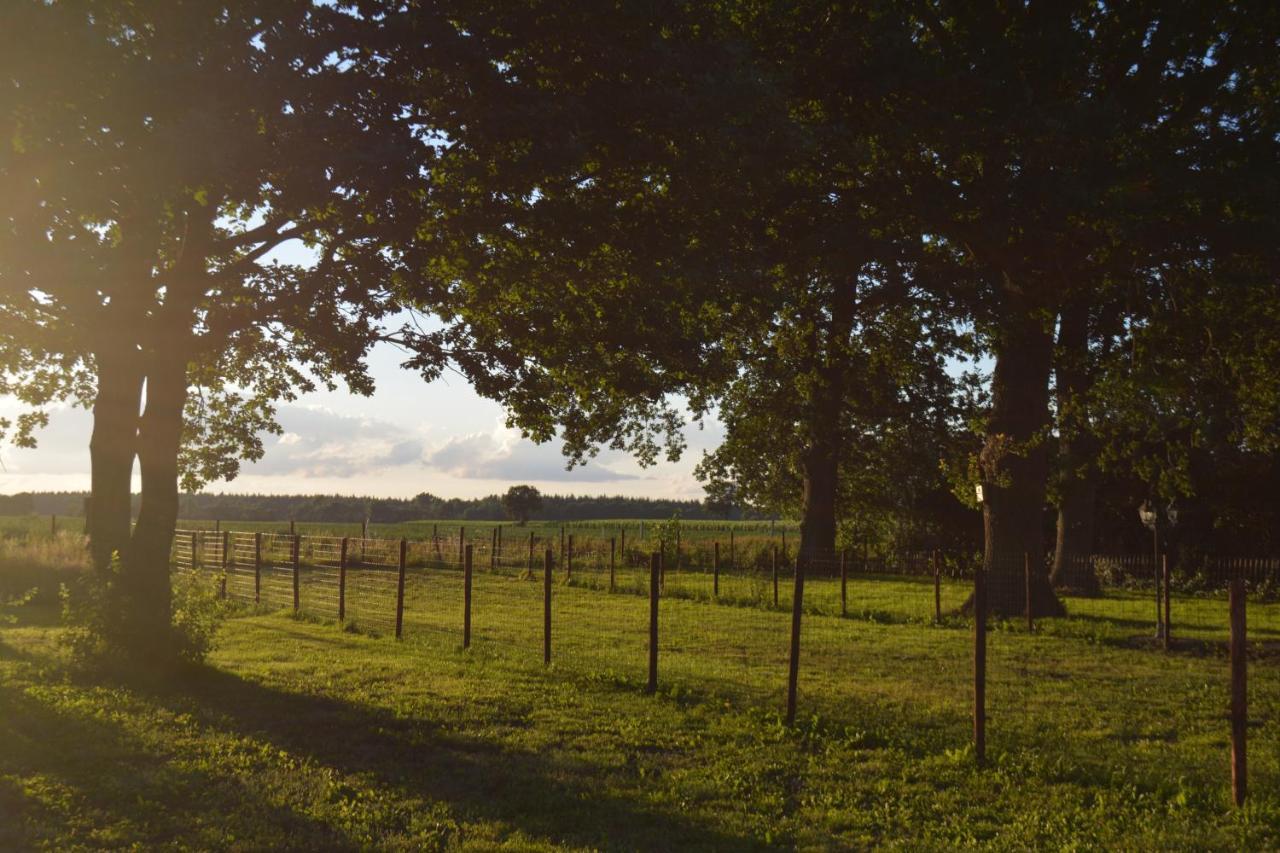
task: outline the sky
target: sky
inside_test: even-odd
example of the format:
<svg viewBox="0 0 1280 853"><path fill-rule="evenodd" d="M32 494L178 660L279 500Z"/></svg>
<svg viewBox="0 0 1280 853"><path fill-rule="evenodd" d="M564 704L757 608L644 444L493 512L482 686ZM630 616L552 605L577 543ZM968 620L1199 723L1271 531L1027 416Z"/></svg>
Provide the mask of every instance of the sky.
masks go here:
<svg viewBox="0 0 1280 853"><path fill-rule="evenodd" d="M209 484L207 492L332 493L404 498L426 491L442 497L476 497L505 491L512 484L529 483L545 493L607 494L700 500L703 491L691 472L705 450L717 446L723 435L718 421L687 429L689 447L681 461L642 469L627 454L606 450L586 465L567 472L558 441L538 446L506 427L502 407L475 394L465 380L451 375L430 383L398 366L402 356L395 348L381 344L371 354L370 367L378 388L372 397L353 396L344 389L302 395L297 402L280 405L278 420L285 433L265 436L265 458L245 466L235 481ZM81 408L61 407L50 411L50 425L39 434L37 450L0 447L0 493L89 489L89 444L92 415ZM21 411L14 399L0 397L0 417Z"/></svg>

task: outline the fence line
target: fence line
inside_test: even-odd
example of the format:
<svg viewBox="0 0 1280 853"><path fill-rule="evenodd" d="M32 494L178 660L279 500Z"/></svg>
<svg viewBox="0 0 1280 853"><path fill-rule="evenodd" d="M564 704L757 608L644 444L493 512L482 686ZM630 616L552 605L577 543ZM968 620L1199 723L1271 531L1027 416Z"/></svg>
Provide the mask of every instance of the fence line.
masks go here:
<svg viewBox="0 0 1280 853"><path fill-rule="evenodd" d="M174 573L215 575L220 595L241 603L329 618L372 632L405 636L456 635L465 649L479 641L528 650L541 635L544 664L551 664L554 639L557 667L592 666L634 675L652 693L664 682L692 683L750 702L780 703L790 724L809 701L816 709L825 698L805 685L860 678L888 684L903 680L890 661L850 659L866 631L899 625L894 654L929 663L936 675L925 691L927 702L971 716L974 759L981 766L1006 729L988 730L988 721L1026 718L1040 712L1038 644L1084 640L1122 655L1191 652L1202 658L1220 647L1223 705L1230 705L1231 782L1237 803L1245 798L1249 665L1267 672L1266 691L1274 691L1274 664L1280 654L1280 559L1204 558L1197 572L1176 578L1151 555L1093 555L1083 559L1098 590L1052 589L1045 564L1024 554L1002 556L982 570L941 551L921 551L875 557L841 550L788 559L779 544L737 563L714 542L705 563L664 543L647 554L623 537L585 540L565 535L563 557L556 537L503 538L495 531L479 542L467 542L464 534L418 540L179 530L173 544ZM1082 661L1073 677L1091 680L1107 674ZM695 666L700 656L716 664L710 675ZM965 633L972 633L971 656L965 653ZM801 666L813 655L822 666Z"/></svg>

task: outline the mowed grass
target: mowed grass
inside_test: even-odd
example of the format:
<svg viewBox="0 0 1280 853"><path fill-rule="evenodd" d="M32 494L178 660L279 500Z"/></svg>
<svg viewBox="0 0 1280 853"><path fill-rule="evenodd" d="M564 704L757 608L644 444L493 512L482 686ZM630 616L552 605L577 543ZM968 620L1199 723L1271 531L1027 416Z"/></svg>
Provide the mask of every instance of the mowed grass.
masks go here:
<svg viewBox="0 0 1280 853"><path fill-rule="evenodd" d="M989 768L977 770L970 747L972 633L956 616L931 625L932 582L859 577L850 584L850 619L828 610L835 580L810 581L814 610L805 616L797 725L783 724L789 623L785 599L773 609L771 578L722 578L749 607L708 603L695 574L669 574L660 614L660 690L645 696L648 603L642 596L598 590L599 574L553 584L553 663L542 665L542 578L474 572L472 648L461 649L462 573L439 567L409 571L403 642L386 637L386 576L353 571L346 605L357 632L323 619L250 612L229 621L209 665L164 681L71 677L64 668L53 609L29 605L5 611L17 621L0 629L0 849L133 847L146 848L667 849L1057 847L1272 849L1280 843L1280 671L1260 647L1251 668L1251 800L1242 811L1229 806L1226 660L1217 644L1195 644L1166 655L1140 640L1147 628L1126 616L1146 599L1093 602L1087 631L1043 623L1032 636L1015 622L996 623L989 642ZM315 569L302 574L303 604L321 613L330 600ZM274 599L292 590L275 570L263 578ZM957 605L967 590L958 582L943 589ZM1254 607L1253 622L1274 627L1265 608Z"/></svg>

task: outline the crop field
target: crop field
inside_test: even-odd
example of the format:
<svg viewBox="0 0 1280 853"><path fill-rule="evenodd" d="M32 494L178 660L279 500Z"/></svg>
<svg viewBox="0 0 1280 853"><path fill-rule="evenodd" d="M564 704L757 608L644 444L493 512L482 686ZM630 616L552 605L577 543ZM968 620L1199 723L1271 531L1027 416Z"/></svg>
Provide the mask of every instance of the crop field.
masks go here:
<svg viewBox="0 0 1280 853"><path fill-rule="evenodd" d="M265 559L257 606L246 604L225 625L212 661L169 684L66 673L53 607L7 606L0 637L0 803L0 848L133 846L586 849L723 849L998 846L1265 849L1280 845L1280 603L1250 602L1250 798L1242 810L1230 806L1225 603L1214 595L1174 595L1174 648L1166 653L1150 639L1154 606L1142 590L1114 590L1102 599L1067 599L1068 618L1039 620L1031 633L1016 619L994 621L988 643L988 767L975 768L971 743L973 627L959 611L972 586L966 579L856 574L847 581L844 617L837 577L813 577L806 585L796 724L783 723L790 629L790 576L783 574L775 607L771 573L722 574L718 601L709 572L667 568L659 604L658 693L646 696L648 603L641 565L607 567L584 560L568 578L561 563L553 567L551 664L543 664L543 569L477 562L473 570L470 647L463 649L464 574L455 563L419 558L406 572L402 641L395 641L390 550L370 540L345 577L346 624L326 615L337 600L323 542L314 542L299 572L300 614L291 614L292 576ZM230 578L233 599L249 592L243 574ZM938 592L945 617L935 625Z"/></svg>

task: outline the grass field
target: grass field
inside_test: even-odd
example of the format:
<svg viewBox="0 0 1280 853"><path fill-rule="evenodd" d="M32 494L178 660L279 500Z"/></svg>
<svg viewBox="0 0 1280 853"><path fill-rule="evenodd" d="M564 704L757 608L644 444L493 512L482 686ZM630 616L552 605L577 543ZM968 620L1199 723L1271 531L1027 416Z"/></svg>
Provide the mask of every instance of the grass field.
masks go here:
<svg viewBox="0 0 1280 853"><path fill-rule="evenodd" d="M1151 609L1143 596L1069 602L1073 618L1043 621L1032 635L1015 623L997 623L989 641L989 769L975 770L969 743L971 632L957 617L931 626L932 584L923 579L858 577L850 585L851 618L839 618L836 581L810 581L803 640L799 723L782 725L789 628L785 583L775 610L769 578L724 578L739 607L708 603L703 573L669 573L661 614L659 695L645 696L647 603L642 596L598 590L604 577L584 572L553 589L553 662L542 666L540 581L478 570L474 577L473 648L461 650L462 584L455 568L422 568L408 572L404 642L385 637L385 573L352 573L347 604L359 634L322 619L248 612L228 622L209 665L166 683L71 677L63 667L53 609L29 605L4 611L17 622L0 626L0 815L0 849L130 847L251 848L706 849L995 846L1266 849L1280 846L1280 671L1263 644L1278 636L1274 605L1251 608L1251 636L1261 641L1251 671L1251 800L1243 811L1229 807L1226 663L1217 644L1190 644L1169 655L1152 648L1138 614ZM1189 636L1218 637L1222 602L1181 597L1174 603ZM318 569L303 576L304 606L322 612L328 600ZM277 571L262 580L275 601L290 591ZM963 583L949 581L943 592L952 607L968 593ZM639 585L634 570L619 585Z"/></svg>

